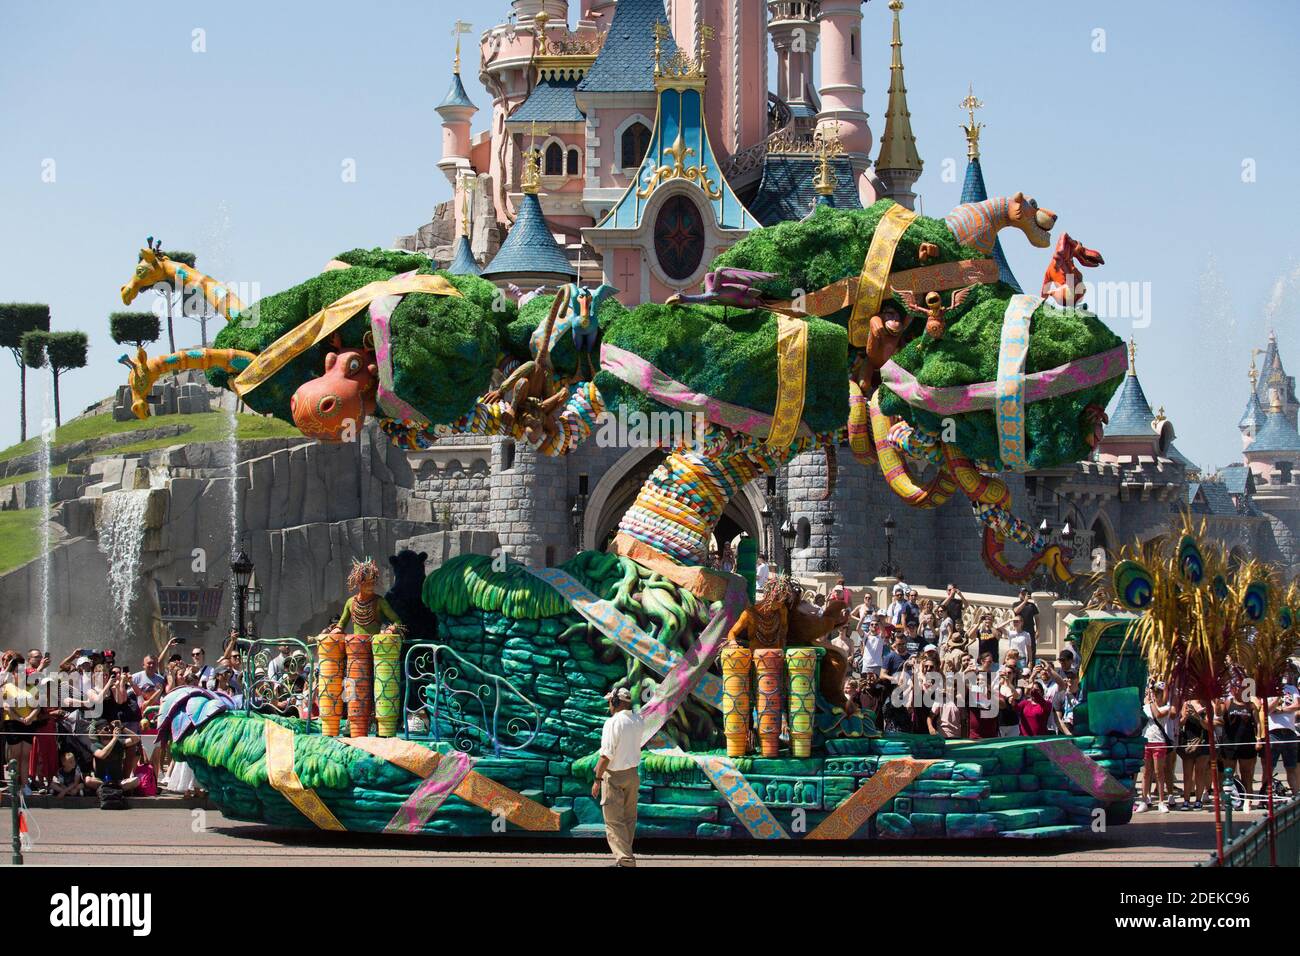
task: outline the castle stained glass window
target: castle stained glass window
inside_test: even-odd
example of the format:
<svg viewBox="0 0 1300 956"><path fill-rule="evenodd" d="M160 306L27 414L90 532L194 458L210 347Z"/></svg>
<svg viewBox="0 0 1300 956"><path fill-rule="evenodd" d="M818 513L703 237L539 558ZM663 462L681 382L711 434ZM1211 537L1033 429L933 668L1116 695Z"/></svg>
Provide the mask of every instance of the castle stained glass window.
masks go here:
<svg viewBox="0 0 1300 956"><path fill-rule="evenodd" d="M666 275L673 280L684 281L695 273L703 259L705 242L704 225L698 206L685 195L672 196L665 202L657 217L654 228L655 253L660 266Z"/></svg>

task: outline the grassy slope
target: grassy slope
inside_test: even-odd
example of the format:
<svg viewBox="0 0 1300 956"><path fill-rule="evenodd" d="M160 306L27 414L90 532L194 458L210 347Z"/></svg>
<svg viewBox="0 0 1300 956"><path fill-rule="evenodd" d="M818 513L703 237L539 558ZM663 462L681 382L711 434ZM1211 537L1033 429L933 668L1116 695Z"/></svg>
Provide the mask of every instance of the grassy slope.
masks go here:
<svg viewBox="0 0 1300 956"><path fill-rule="evenodd" d="M179 424L189 426L190 431L182 434L124 444L104 451L98 457L145 450L172 445L225 439L227 416L222 411L192 415L175 415L155 416L146 420L114 421L111 415L98 415L79 418L56 430L53 445L58 447L79 441ZM294 427L276 419L255 415L238 415L238 435L243 441L258 438L289 437L301 434ZM36 451L40 442L37 437L0 451L0 462Z"/></svg>
<svg viewBox="0 0 1300 956"><path fill-rule="evenodd" d="M55 446L111 434L123 434L176 423L187 425L191 429L185 433L127 443L102 452L97 457L142 452L172 445L225 440L227 416L222 411L195 415L154 416L146 421L115 422L109 414L73 420L56 432ZM39 509L26 509L20 511L0 512L0 573L4 573L39 556ZM296 429L276 419L253 415L238 415L238 435L241 440L301 436ZM0 461L35 450L35 440L0 451ZM0 480L0 487L39 477L35 472ZM52 469L52 476L67 474L65 463Z"/></svg>
<svg viewBox="0 0 1300 956"><path fill-rule="evenodd" d="M6 572L36 558L40 553L39 524L42 513L40 509L27 509L19 511L10 511L0 512L0 573Z"/></svg>

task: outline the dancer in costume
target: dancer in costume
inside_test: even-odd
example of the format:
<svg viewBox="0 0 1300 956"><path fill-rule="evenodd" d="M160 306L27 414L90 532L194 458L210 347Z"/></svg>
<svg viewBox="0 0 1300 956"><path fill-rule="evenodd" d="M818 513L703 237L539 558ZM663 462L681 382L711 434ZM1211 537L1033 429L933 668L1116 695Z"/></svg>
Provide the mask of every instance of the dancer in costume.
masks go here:
<svg viewBox="0 0 1300 956"><path fill-rule="evenodd" d="M342 689L350 736L368 736L372 717L379 711L381 736L393 736L395 732L396 710L399 704L396 658L401 645L396 630L401 627L400 619L384 597L376 593L379 577L378 567L372 558L354 562L346 585L354 593L346 602L334 632L349 635L343 639L345 654Z"/></svg>

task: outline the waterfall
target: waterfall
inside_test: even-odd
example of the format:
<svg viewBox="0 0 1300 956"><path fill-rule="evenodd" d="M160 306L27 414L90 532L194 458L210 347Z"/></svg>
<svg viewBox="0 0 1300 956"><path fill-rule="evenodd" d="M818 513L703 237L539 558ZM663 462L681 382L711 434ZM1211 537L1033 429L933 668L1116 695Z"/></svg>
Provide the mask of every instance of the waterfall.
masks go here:
<svg viewBox="0 0 1300 956"><path fill-rule="evenodd" d="M103 496L99 518L99 550L107 556L109 585L116 615L116 629L119 635L126 635L129 630L132 610L140 589L140 570L147 508L150 500L150 489L116 491Z"/></svg>
<svg viewBox="0 0 1300 956"><path fill-rule="evenodd" d="M38 458L40 477L40 499L38 505L43 515L40 523L41 545L41 563L40 578L41 600L41 649L49 650L50 644L50 601L51 551L50 508L52 498L51 453L55 429L52 408L52 386L47 383L44 398Z"/></svg>

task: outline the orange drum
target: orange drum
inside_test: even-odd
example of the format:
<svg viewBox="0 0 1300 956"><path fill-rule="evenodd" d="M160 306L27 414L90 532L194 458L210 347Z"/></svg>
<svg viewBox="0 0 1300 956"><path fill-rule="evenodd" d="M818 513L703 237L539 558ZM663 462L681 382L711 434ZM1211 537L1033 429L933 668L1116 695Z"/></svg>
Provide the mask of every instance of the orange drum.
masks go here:
<svg viewBox="0 0 1300 956"><path fill-rule="evenodd" d="M768 758L779 756L780 731L782 722L785 652L780 648L762 648L754 651L754 660L757 679L757 696L758 733L762 756Z"/></svg>
<svg viewBox="0 0 1300 956"><path fill-rule="evenodd" d="M343 699L344 639L342 634L333 632L320 635L317 643L318 669L316 694L322 734L329 736L339 736L341 718L344 712Z"/></svg>
<svg viewBox="0 0 1300 956"><path fill-rule="evenodd" d="M373 700L373 660L370 634L353 634L345 637L346 664L343 685L343 699L346 705L350 737L368 737L374 709Z"/></svg>

